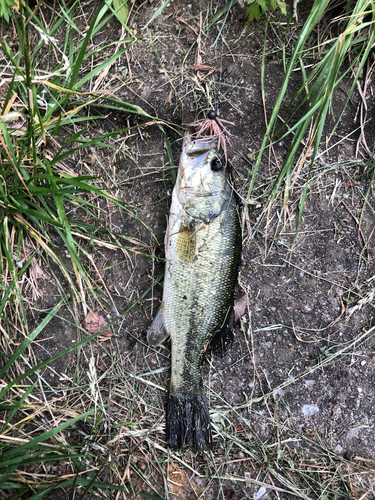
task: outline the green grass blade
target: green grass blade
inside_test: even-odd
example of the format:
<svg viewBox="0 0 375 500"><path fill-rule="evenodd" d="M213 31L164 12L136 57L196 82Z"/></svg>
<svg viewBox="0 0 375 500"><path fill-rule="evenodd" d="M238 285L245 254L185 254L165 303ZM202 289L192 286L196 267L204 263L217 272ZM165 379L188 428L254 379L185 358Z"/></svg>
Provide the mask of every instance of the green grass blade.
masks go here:
<svg viewBox="0 0 375 500"><path fill-rule="evenodd" d="M164 139L165 148L167 152L170 167L175 167L174 162L173 154L170 142L166 134L165 130L161 127ZM172 181L174 185L176 181L176 168L171 168L171 171Z"/></svg>
<svg viewBox="0 0 375 500"><path fill-rule="evenodd" d="M15 415L17 411L21 408L22 408L22 405L26 399L31 394L38 382L38 380L37 380L28 388L27 388L17 404L14 404L9 407L10 411L8 416L0 432L1 434L5 433L8 426L8 425ZM5 465L1 459L0 462L0 467Z"/></svg>
<svg viewBox="0 0 375 500"><path fill-rule="evenodd" d="M2 454L2 459L11 457L15 455L22 455L22 453L26 452L30 449L32 449L37 445L49 439L73 424L79 420L85 419L88 416L93 414L97 410L92 409L65 422L54 428L49 431L45 432L40 435L21 445L19 445L14 449L6 452Z"/></svg>
<svg viewBox="0 0 375 500"><path fill-rule="evenodd" d="M369 196L372 191L374 181L375 173L375 164L373 163L366 163L365 165L372 167L372 171L370 175L370 181L364 198L363 205L361 210L360 219L359 218L361 224L362 221L364 216L366 205L367 205Z"/></svg>
<svg viewBox="0 0 375 500"><path fill-rule="evenodd" d="M24 339L5 365L0 371L0 378L3 378L14 361L19 358L19 357L35 339L44 328L50 322L60 309L65 303L68 296L66 296L59 301L59 302L47 315L37 327L30 333L28 337Z"/></svg>
<svg viewBox="0 0 375 500"><path fill-rule="evenodd" d="M160 16L163 11L167 6L170 2L170 0L165 0L161 5L155 12L151 17L144 27L144 29L148 27L148 25L158 17Z"/></svg>
<svg viewBox="0 0 375 500"><path fill-rule="evenodd" d="M80 50L73 66L72 72L68 86L68 88L72 90L74 87L85 55L87 46L91 37L100 11L98 11L94 17L90 25L86 35L82 43Z"/></svg>
<svg viewBox="0 0 375 500"><path fill-rule="evenodd" d="M81 88L86 82L91 80L96 76L104 69L106 68L114 62L124 54L130 47L130 46L119 51L114 54L109 58L102 63L97 65L96 67L81 79L80 79L73 88L77 89Z"/></svg>

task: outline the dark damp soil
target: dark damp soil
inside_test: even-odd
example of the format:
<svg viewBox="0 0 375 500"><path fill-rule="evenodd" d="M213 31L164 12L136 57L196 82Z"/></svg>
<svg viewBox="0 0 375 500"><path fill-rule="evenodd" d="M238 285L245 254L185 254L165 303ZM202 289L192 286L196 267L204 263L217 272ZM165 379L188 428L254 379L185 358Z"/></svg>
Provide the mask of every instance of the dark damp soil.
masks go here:
<svg viewBox="0 0 375 500"><path fill-rule="evenodd" d="M336 144L359 126L355 120L360 95L355 92L330 142L322 145L307 193L304 215L296 240L295 235L298 202L304 188L308 166L302 170L290 195L289 212L283 209L283 192L256 232L252 231L267 201L267 188L278 173L291 139L277 143L261 165L243 236L243 249L236 298L247 295L248 309L235 333L233 344L223 357L214 357L204 362L203 373L214 424L223 437L227 428L242 443L263 443L273 450L279 449L281 469L324 455L372 470L375 458L374 409L375 358L373 333L365 334L375 325L374 301L357 308L358 301L371 293L374 273L374 201L372 188L360 228L358 223L370 180L368 170L355 162L358 131ZM266 128L265 115L269 116L283 79L282 51L275 33L284 36L276 20L266 39L265 106L261 94L261 62L265 25L263 20L246 27L245 9L237 5L230 10L224 25L213 26L184 59L199 30L200 15L211 17L222 4L214 0L207 6L194 0L190 3L171 2L146 31L142 28L158 6L152 2L135 5L130 24L133 32L144 36L111 69L107 79L116 74L125 83L116 96L139 106L152 115L181 126L195 120L199 112L220 100L220 117L235 123L229 127L232 135L228 150L236 188L241 199L246 198L256 152L259 148ZM109 207L105 217L111 231L137 239L137 253L114 251L82 244L90 250L114 304L103 289L101 313L110 321L140 297L163 271L164 238L173 182L161 131L156 125L134 130L124 144L124 152L112 157L104 150L95 151L101 163L91 158L91 151L81 158L83 169L87 167L113 182L116 194L133 208L142 224L124 211ZM168 385L169 344L156 349L147 349L146 332L161 303L162 280L114 327L115 337L93 348L96 356L113 368L115 385L122 386L117 370L137 376L165 368L149 380L164 389ZM259 487L248 479L262 480L267 466L249 462L238 443L219 436L214 439L213 459L221 477L244 477L242 483L223 479L207 483L207 479L193 475L172 457L170 470L179 471L170 487L171 494L180 498L253 498ZM72 312L64 306L39 337L38 359L47 359L78 341L82 333L74 324ZM43 374L45 382L53 386L63 385L65 376L73 379L86 372L90 354L79 352L56 360ZM33 307L33 322L38 325L46 311L60 300L61 292L52 278L41 283L42 298ZM97 122L91 133L103 133L131 124L142 123L142 119L110 112L105 120ZM332 119L340 114L352 82L344 79L334 96ZM155 419L149 428L163 415L164 391L154 388L149 410ZM121 37L121 28L115 20L94 41L103 44ZM166 128L177 166L182 140L175 130ZM204 459L183 452L179 457L194 464L194 469L204 475L208 467ZM280 492L269 488L267 498L295 498L279 481ZM298 36L298 23L290 27L287 51ZM291 100L301 81L296 71L287 98ZM375 136L371 122L365 133L368 145L373 149ZM117 406L112 409L112 425L121 424L121 411ZM374 101L371 91L368 96L368 117L373 119ZM196 63L212 66L213 72L190 69ZM165 447L163 431L149 431ZM132 448L134 462L145 460L142 453ZM133 477L134 484L149 492L150 488ZM90 295L86 299L92 307L99 306ZM318 486L311 498L321 498ZM218 469L225 458L227 469ZM140 253L155 255L155 260Z"/></svg>

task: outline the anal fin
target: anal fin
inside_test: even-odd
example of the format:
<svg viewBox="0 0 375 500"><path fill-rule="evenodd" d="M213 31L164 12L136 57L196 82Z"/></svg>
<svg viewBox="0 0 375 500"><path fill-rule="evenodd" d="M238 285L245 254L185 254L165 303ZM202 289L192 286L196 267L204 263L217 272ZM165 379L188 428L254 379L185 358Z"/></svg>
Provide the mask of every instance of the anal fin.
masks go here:
<svg viewBox="0 0 375 500"><path fill-rule="evenodd" d="M161 344L169 335L165 328L162 311L162 306L161 306L150 327L147 333L147 340L149 345L155 347Z"/></svg>

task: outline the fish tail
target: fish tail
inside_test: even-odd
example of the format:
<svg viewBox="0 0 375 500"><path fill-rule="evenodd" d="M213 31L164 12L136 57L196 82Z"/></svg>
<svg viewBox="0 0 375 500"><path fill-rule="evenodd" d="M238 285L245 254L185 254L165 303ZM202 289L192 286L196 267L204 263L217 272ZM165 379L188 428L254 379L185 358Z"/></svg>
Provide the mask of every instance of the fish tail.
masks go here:
<svg viewBox="0 0 375 500"><path fill-rule="evenodd" d="M211 424L207 399L205 394L196 394L182 395L168 394L167 417L166 427L168 444L171 449L177 449L189 446L199 450L207 450L211 448L212 439L211 428Z"/></svg>

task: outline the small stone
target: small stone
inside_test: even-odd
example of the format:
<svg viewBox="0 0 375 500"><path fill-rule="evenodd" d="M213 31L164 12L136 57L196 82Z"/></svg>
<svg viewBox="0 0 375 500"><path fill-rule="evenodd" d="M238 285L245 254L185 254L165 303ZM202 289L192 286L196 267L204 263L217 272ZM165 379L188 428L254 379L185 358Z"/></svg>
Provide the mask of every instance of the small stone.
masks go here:
<svg viewBox="0 0 375 500"><path fill-rule="evenodd" d="M349 430L348 435L350 437L357 437L358 433L358 430L354 428L353 428Z"/></svg>
<svg viewBox="0 0 375 500"><path fill-rule="evenodd" d="M311 416L318 412L319 412L319 410L318 406L314 405L303 405L302 410L303 414L306 416Z"/></svg>
<svg viewBox="0 0 375 500"><path fill-rule="evenodd" d="M315 384L315 380L313 380L309 379L311 380L306 380L305 382L306 386L310 388Z"/></svg>
<svg viewBox="0 0 375 500"><path fill-rule="evenodd" d="M251 482L251 473L249 472L245 472L244 475L246 486L246 487L250 487L252 483Z"/></svg>
<svg viewBox="0 0 375 500"><path fill-rule="evenodd" d="M343 450L342 446L338 444L334 449L334 452L337 454L342 454Z"/></svg>
<svg viewBox="0 0 375 500"><path fill-rule="evenodd" d="M195 481L198 486L203 488L207 486L208 481L207 478L199 477L199 476L194 478Z"/></svg>
<svg viewBox="0 0 375 500"><path fill-rule="evenodd" d="M337 406L332 409L332 413L336 416L341 416L342 412L341 408L338 406Z"/></svg>
<svg viewBox="0 0 375 500"><path fill-rule="evenodd" d="M254 495L254 500L259 500L265 495L267 490L266 489L263 485Z"/></svg>

